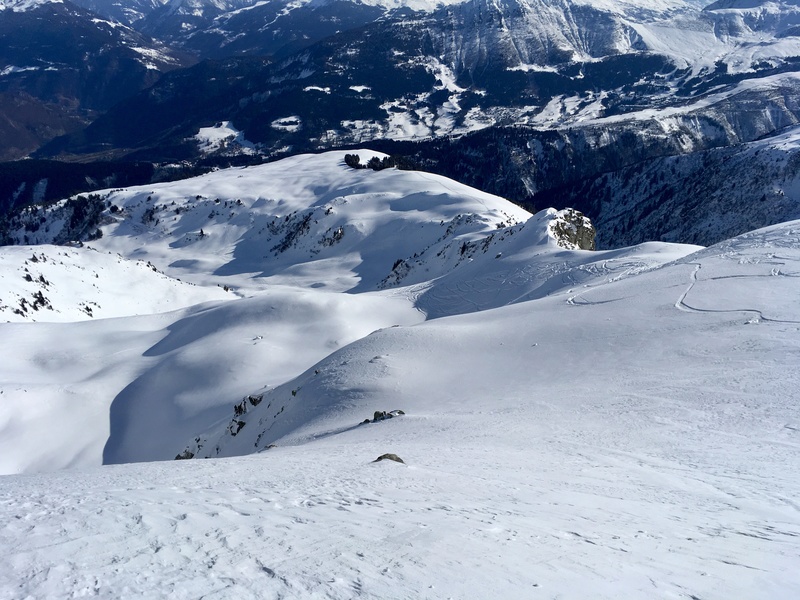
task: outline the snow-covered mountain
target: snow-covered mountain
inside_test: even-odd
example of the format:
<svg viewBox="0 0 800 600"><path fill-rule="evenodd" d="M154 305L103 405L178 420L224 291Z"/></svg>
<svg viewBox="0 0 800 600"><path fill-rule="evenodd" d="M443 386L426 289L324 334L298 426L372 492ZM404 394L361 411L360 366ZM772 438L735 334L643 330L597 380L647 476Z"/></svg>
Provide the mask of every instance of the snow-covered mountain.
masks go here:
<svg viewBox="0 0 800 600"><path fill-rule="evenodd" d="M80 375L73 393L83 394L84 385L105 387L102 402L86 407L92 432L82 434L75 447L30 438L29 452L0 451L8 461L3 471L26 469L34 465L98 464L104 455L112 462L174 457L186 437L206 427L209 416L219 418L228 412L229 398L261 385L265 377L276 384L297 374L339 346L383 326L414 323L425 317L404 297L391 290L400 283L418 283L466 265L474 255L495 252L499 237L513 236L513 227L530 215L507 201L432 175L387 169L379 172L345 166L342 153L298 157L263 166L216 172L196 179L127 190L112 190L90 197L101 213L89 229L99 226L103 236L87 244L96 250L62 259L47 245L47 260L30 262L39 245L10 253L1 296L5 321L58 321L89 304L93 317L147 313L139 307L182 308L193 297L199 300L244 297L212 307L199 307L169 316L136 318L135 335L113 335L106 326L86 324L81 344L102 344L106 336L116 340L124 347L137 348L143 359L132 366L141 375L119 386L116 369L101 362L88 367L110 375L110 381ZM117 396L121 405L143 398L136 390L159 388L167 372L174 381L174 406L184 417L164 420L164 427L177 426L178 431L150 444L136 444L136 449L111 450L117 439L109 441L108 409ZM78 231L77 224L98 214L80 202L79 218L68 201L27 213L18 235L35 244L64 240L63 230ZM74 410L62 384L39 383L36 375L5 393L4 416L16 420L29 391L66 411ZM113 264L119 273L141 278L142 286L105 281ZM182 305L172 297L188 283L194 284ZM41 291L54 311L27 297ZM201 349L211 342L222 352L215 358ZM49 325L42 323L42 334L60 337ZM118 292L128 286L130 298L121 303ZM164 407L161 393L145 395ZM108 357L116 365L119 350L109 350ZM278 339L294 340L289 353ZM77 369L70 358L64 360L68 373ZM227 370L237 373L234 380L220 379ZM182 372L195 382L185 390ZM11 432L2 440L19 443ZM29 328L21 325L18 334L26 336ZM21 365L8 363L12 375ZM50 417L60 419L60 410L53 410ZM364 162L373 154L361 151ZM111 432L118 429L112 416Z"/></svg>
<svg viewBox="0 0 800 600"><path fill-rule="evenodd" d="M624 245L631 240L664 239L711 244L753 228L796 217L791 194L781 210L767 210L753 222L754 207L766 189L753 196L742 185L715 204L697 203L697 218L671 224L654 217L638 221L638 231L627 237L629 218L606 220L606 215L620 215L629 204L620 188L592 182L628 179L636 167L668 157L693 156L683 163L702 165L703 152L766 139L800 123L796 62L800 56L800 38L790 34L795 5L769 3L767 13L781 18L747 20L747 26L733 28L729 9L657 4L655 12L624 5L560 3L542 0L488 5L472 0L400 20L387 19L355 32L343 32L282 61L242 58L206 63L165 77L160 83L128 102L120 104L79 135L56 140L41 153L46 156L95 155L113 148L115 153L160 160L248 153L275 156L381 139L384 151L415 156L424 167L531 206L579 207L599 224L603 246ZM666 196L682 199L681 178L666 172L653 181L639 180L635 195L643 212ZM728 213L729 227L692 229L716 213ZM737 166L736 174L750 181L759 175L746 173L755 162ZM731 177L727 162L718 173L720 182Z"/></svg>
<svg viewBox="0 0 800 600"><path fill-rule="evenodd" d="M219 58L244 54L257 55L287 54L334 34L365 25L400 12L406 13L410 10L430 12L444 3L425 0L339 0L321 2L314 0L165 0L118 2L111 5L93 0L79 0L80 5L105 16L117 19L169 44L195 53L202 58Z"/></svg>
<svg viewBox="0 0 800 600"><path fill-rule="evenodd" d="M25 322L0 324L0 469L9 475L0 478L0 597L209 595L350 598L583 596L588 588L596 598L715 597L790 598L800 591L798 530L797 385L800 261L800 220L758 230L706 248L657 242L592 253L593 229L576 211L527 213L509 202L430 173L352 168L343 151L212 173L187 181L102 191L94 200L101 236L83 246L0 247L0 299L41 291L54 307L31 312ZM29 214L34 242L53 240L72 224L77 198ZM98 464L171 459L178 455L189 460L98 468ZM383 156L361 149L359 165Z"/></svg>
<svg viewBox="0 0 800 600"><path fill-rule="evenodd" d="M153 11L166 4L168 0L79 0L74 3L103 17L133 27Z"/></svg>
<svg viewBox="0 0 800 600"><path fill-rule="evenodd" d="M69 200L44 208L32 208L21 214L8 234L15 243L41 244L67 241L77 230L68 226L75 222L92 231L98 226L102 234L91 246L128 257L148 260L158 268L196 283L226 284L238 290L263 287L270 276L296 281L309 277L308 285L335 287L336 291L373 289L392 273L393 262L417 254L421 261L449 249L448 259L426 264L427 273L444 273L460 258L457 242L472 242L497 229L511 226L527 219L529 213L503 200L433 175L388 169L380 172L343 166L344 151L320 156L306 155L254 167L219 171L194 179L94 194L91 206L80 211L92 225L61 211L71 205ZM376 153L359 153L364 163ZM312 265L331 264L322 271ZM453 202L439 199L454 196Z"/></svg>
<svg viewBox="0 0 800 600"><path fill-rule="evenodd" d="M0 50L0 64L4 90L15 89L13 76L50 74L55 78L67 71L78 70L81 76L99 88L89 100L80 94L77 98L90 108L106 108L126 95L121 91L110 91L100 84L110 85L81 71L101 70L94 77L106 76L118 79L120 86L126 77L133 82L132 66L137 64L142 70L160 73L186 65L186 58L160 43L116 22L106 20L66 0L15 0L4 3L5 10L0 11L0 30L6 43ZM130 62L113 68L105 63L113 60ZM146 84L154 82L152 77Z"/></svg>
<svg viewBox="0 0 800 600"><path fill-rule="evenodd" d="M396 16L404 18L413 13L430 14L443 7L470 3L466 0L338 0L322 2L311 0L292 1L282 0L137 0L102 3L95 0L80 0L79 4L95 12L133 26L172 45L191 50L204 58L217 58L241 54L287 54L334 34ZM682 14L696 12L702 5L703 1L669 0L662 2L586 0L578 2L544 0L521 5L528 17L512 25L518 34L531 27L530 31L516 41L528 38L543 40L554 35L559 36L568 44L576 41L576 37L590 37L576 31L581 25L573 14L591 13L641 20L663 19ZM477 9L481 13L504 10L498 3Z"/></svg>
<svg viewBox="0 0 800 600"><path fill-rule="evenodd" d="M590 125L598 118L629 114L636 121L644 110L669 107L680 113L688 99L707 103L706 94L734 93L742 80L753 80L793 70L800 59L800 39L792 34L794 4L772 5L780 19L747 21L748 26L733 27L729 11L678 4L655 5L656 11L620 4L611 9L607 3L574 3L561 0L510 0L502 4L471 0L398 19L387 18L357 31L346 30L282 61L256 66L239 58L216 66L205 66L172 79L168 78L148 92L120 106L74 138L61 140L42 151L43 156L95 153L108 147L149 152L149 156L165 158L165 148L183 147L184 155L193 151L190 142L200 129L227 120L264 153L315 149L376 139L421 139L458 135L489 127L520 124L563 128ZM204 93L199 108L183 109L189 90L203 90L209 69L231 74L242 69L241 77L227 76L226 93ZM157 113L161 116L153 123L142 123L141 115ZM235 43L247 44L247 34ZM124 125L136 121L136 129Z"/></svg>
<svg viewBox="0 0 800 600"><path fill-rule="evenodd" d="M387 152L417 154L418 164L529 206L578 206L600 225L605 246L658 237L709 244L753 228L747 219L714 237L692 232L678 239L669 232L691 229L692 220L677 229L651 217L632 237L620 236L625 228L600 216L619 212L615 192L593 182L608 174L619 180L638 165L668 157L694 155L687 163L697 164L702 152L762 140L800 123L796 72L800 59L796 2L713 3L669 1L655 3L551 0L466 1L441 4L310 2L207 3L174 2L155 8L179 18L199 19L197 26L179 23L167 39L184 48L225 58L168 74L151 88L111 108L83 130L56 139L37 152L36 157L86 161L102 158L163 162L221 160L237 155L277 157L375 141ZM681 196L677 178L648 184L639 197ZM486 166L504 162L502 171L469 164L486 139L506 139L481 152ZM737 215L737 207L756 200L739 191L723 209ZM46 106L34 112L29 103L19 104L49 124L55 117ZM795 215L789 210L757 224L776 222ZM48 125L45 134L76 123ZM271 59L251 55L265 52L277 54ZM451 165L439 158L446 147ZM580 196L578 189L591 190L594 196ZM151 17L166 28L168 20Z"/></svg>

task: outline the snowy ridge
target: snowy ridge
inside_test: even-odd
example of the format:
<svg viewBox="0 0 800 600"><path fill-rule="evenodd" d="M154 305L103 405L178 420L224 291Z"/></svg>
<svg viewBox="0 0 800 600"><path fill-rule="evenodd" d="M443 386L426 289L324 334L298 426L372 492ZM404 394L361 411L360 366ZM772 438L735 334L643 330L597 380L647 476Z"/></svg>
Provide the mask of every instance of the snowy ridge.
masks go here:
<svg viewBox="0 0 800 600"><path fill-rule="evenodd" d="M148 261L169 275L202 284L227 285L243 292L279 282L338 290L371 290L390 273L395 260L456 239L468 242L501 227L526 220L530 213L504 200L435 175L391 169L380 171L350 169L344 163L344 151L317 155L303 155L255 167L220 171L190 180L131 189L100 192L107 224L100 227L103 237L91 246ZM48 227L26 227L24 223L10 235L20 242L50 243L61 234L60 222L50 222ZM358 152L363 164L378 153L363 150ZM43 218L37 211L34 220Z"/></svg>

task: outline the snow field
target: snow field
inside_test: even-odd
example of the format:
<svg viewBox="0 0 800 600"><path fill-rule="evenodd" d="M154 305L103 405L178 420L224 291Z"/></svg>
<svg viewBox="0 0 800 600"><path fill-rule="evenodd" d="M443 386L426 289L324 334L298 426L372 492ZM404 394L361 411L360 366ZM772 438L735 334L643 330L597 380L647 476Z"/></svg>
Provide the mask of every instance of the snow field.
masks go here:
<svg viewBox="0 0 800 600"><path fill-rule="evenodd" d="M199 284L190 289L235 288L221 300L154 314L68 323L0 324L0 468L11 475L0 478L0 598L134 597L339 598L583 598L729 598L789 599L800 595L800 484L797 392L800 357L800 221L762 229L709 248L656 243L604 252L566 250L552 239L553 210L531 216L501 200L428 174L346 169L338 152L112 194L108 199L124 209L94 245ZM194 460L105 466L95 465L172 458L186 448ZM366 425L375 411L395 409L406 415ZM140 218L154 205L169 206L150 221ZM237 415L233 407L250 395L259 399ZM371 461L391 451L406 462ZM217 197L227 212L208 218Z"/></svg>
<svg viewBox="0 0 800 600"><path fill-rule="evenodd" d="M0 281L3 285L0 300L0 320L8 322L71 322L95 318L108 318L148 314L178 309L208 301L230 299L231 295L219 288L194 286L167 276L147 262L128 260L119 255L101 253L92 249L42 245L33 247L4 247L0 257Z"/></svg>

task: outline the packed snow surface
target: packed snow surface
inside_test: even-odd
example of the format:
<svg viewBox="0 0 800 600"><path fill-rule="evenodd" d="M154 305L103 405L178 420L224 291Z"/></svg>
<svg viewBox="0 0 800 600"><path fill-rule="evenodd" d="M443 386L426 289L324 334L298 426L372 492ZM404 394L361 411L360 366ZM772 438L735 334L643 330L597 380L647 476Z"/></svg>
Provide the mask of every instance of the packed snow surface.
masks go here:
<svg viewBox="0 0 800 600"><path fill-rule="evenodd" d="M118 207L84 257L121 260L120 280L150 263L152 277L179 278L225 297L190 306L153 304L150 313L68 323L0 323L0 468L11 475L0 477L0 598L122 597L351 598L582 598L733 598L794 598L800 596L800 412L796 403L800 354L800 221L753 232L708 248L657 243L603 252L573 250L558 236L568 217L551 209L532 216L502 200L430 174L349 169L338 152L211 174L200 179L111 192L106 201ZM59 248L2 249L2 256L42 254L58 257ZM104 466L98 464L174 458L179 453L193 460ZM83 288L72 267L64 271L77 296ZM404 411L392 419L374 420L375 411ZM374 460L390 452L405 461ZM148 291L131 286L131 299Z"/></svg>

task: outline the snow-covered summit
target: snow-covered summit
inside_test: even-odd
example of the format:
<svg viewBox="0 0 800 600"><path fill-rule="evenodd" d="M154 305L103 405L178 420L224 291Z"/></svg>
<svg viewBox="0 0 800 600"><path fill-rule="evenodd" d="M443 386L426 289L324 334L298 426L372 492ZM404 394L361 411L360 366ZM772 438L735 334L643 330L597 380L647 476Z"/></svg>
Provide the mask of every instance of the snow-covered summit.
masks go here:
<svg viewBox="0 0 800 600"><path fill-rule="evenodd" d="M344 164L345 151L303 156L254 167L219 171L189 180L99 193L105 205L105 223L100 228L104 235L91 246L127 257L148 260L169 275L202 284L227 285L242 291L284 281L338 290L373 289L392 272L392 264L417 253L436 254L444 245L474 241L502 228L527 220L530 214L507 201L432 174L388 169L377 172L370 169L354 169ZM49 244L58 236L64 223L56 222L32 232L20 222L17 240ZM364 165L375 153L364 150L356 152ZM38 212L30 217L34 220L48 218Z"/></svg>

